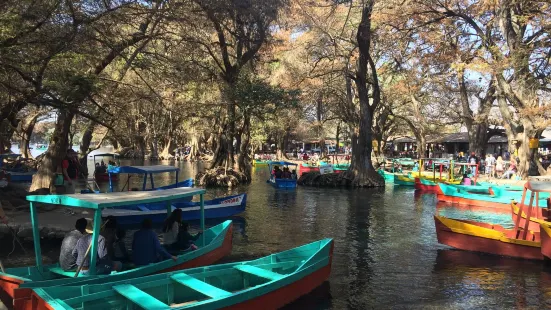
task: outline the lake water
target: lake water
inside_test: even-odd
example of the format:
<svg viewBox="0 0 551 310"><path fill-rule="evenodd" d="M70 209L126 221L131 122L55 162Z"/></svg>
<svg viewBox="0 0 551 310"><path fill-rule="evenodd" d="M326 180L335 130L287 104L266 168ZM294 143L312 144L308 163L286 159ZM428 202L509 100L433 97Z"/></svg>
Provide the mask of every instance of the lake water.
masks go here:
<svg viewBox="0 0 551 310"><path fill-rule="evenodd" d="M232 254L224 262L253 259L327 237L333 238L335 242L332 272L329 281L309 295L288 306L289 309L474 309L545 308L551 306L551 270L539 263L453 250L437 243L434 227L433 215L436 211L436 200L433 194L418 195L412 188L388 186L384 188L355 190L301 187L293 191L275 189L265 183L269 173L265 167L255 170L253 183L229 191L225 189L208 189L208 198L244 192L248 193L247 210L235 219ZM490 214L476 215L444 207L441 212L454 217L507 222L507 218ZM202 164L176 163L165 162L182 168L181 179L193 176ZM11 264L32 264L32 256L17 251L9 257ZM156 186L168 184L175 177L166 175L155 178ZM56 246L46 246L47 257L54 260L58 254ZM149 165L153 162L122 161L122 164ZM131 185L141 187L141 179L135 178ZM9 251L0 249L0 258L4 258ZM119 182L119 187L126 181L123 177Z"/></svg>

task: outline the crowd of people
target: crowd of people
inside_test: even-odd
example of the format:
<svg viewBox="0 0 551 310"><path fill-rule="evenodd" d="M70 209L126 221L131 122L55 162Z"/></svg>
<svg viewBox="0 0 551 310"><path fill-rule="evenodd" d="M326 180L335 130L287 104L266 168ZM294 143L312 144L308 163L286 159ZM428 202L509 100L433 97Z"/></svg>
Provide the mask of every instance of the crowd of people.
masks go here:
<svg viewBox="0 0 551 310"><path fill-rule="evenodd" d="M162 230L164 244L161 243L153 228L152 220L148 218L144 219L139 230L134 233L132 241L131 252L127 250L125 241L126 231L118 227L116 217L108 217L104 223L98 238L96 268L96 274L109 274L114 271L121 271L124 264L133 263L134 266L143 266L169 259L177 261L177 255L183 251L194 250L198 248L194 243L202 233L193 235L188 232L188 224L182 221L182 209L175 209L165 221ZM80 267L79 275L88 275L90 263L89 249L92 240L94 223L91 219L79 218L75 224L75 230L67 233L62 242L59 260L61 268L65 271L76 271Z"/></svg>
<svg viewBox="0 0 551 310"><path fill-rule="evenodd" d="M297 175L296 170L289 171L291 170L287 167L282 167L284 168L280 169L279 166L274 166L274 168L271 173L274 178L277 179L297 179Z"/></svg>

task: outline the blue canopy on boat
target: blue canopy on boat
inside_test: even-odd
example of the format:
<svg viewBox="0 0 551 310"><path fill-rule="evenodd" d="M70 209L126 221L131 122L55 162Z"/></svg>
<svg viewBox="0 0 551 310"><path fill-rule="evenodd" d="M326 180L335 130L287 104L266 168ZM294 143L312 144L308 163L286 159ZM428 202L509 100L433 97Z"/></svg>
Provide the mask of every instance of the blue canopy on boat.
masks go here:
<svg viewBox="0 0 551 310"><path fill-rule="evenodd" d="M165 165L154 165L152 166L127 166L115 167L107 171L110 173L127 173L146 174L150 174L168 172L177 172L181 170L177 167Z"/></svg>
<svg viewBox="0 0 551 310"><path fill-rule="evenodd" d="M299 165L291 162L281 161L270 161L267 163L271 166L275 165L290 166L297 166Z"/></svg>

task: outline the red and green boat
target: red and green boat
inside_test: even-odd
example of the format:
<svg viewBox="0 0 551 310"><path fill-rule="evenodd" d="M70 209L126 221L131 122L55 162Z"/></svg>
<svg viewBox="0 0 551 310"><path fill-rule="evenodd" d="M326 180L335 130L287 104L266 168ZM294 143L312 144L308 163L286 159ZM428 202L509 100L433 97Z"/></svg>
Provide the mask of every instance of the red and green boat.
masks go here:
<svg viewBox="0 0 551 310"><path fill-rule="evenodd" d="M129 309L133 308L152 309L274 309L282 307L307 294L327 280L331 271L333 248L333 239L324 239L303 246L254 260L196 268L160 274L123 281L108 281L95 285L36 288L33 292L33 309L49 309L53 310L72 309Z"/></svg>

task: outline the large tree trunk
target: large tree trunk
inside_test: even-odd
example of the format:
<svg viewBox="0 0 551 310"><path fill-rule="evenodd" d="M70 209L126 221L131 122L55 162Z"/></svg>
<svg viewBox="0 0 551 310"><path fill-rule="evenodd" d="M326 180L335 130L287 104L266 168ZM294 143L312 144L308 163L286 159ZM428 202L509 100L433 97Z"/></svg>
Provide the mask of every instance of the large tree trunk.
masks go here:
<svg viewBox="0 0 551 310"><path fill-rule="evenodd" d="M61 164L69 146L68 136L72 120L74 116L74 112L64 111L59 111L58 117L53 134L50 141L48 149L44 154L38 168L38 172L34 175L30 191L35 191L41 189L48 189L52 192L55 192L55 188L54 184L55 174L61 168Z"/></svg>
<svg viewBox="0 0 551 310"><path fill-rule="evenodd" d="M87 159L90 152L90 147L93 136L93 132L96 125L94 121L89 121L84 131L81 139L79 157L79 162L83 171L84 175L89 175L87 164Z"/></svg>
<svg viewBox="0 0 551 310"><path fill-rule="evenodd" d="M37 121L40 114L38 113L32 113L31 115L27 116L24 120L20 121L18 129L20 136L19 144L20 152L24 158L32 158L29 145L32 134Z"/></svg>
<svg viewBox="0 0 551 310"><path fill-rule="evenodd" d="M190 150L189 161L195 161L199 159L200 159L199 153L200 155L199 142L199 136L195 129L192 129L190 133L191 137L191 146Z"/></svg>
<svg viewBox="0 0 551 310"><path fill-rule="evenodd" d="M372 120L374 110L380 102L380 91L377 74L374 62L371 58L370 54L371 34L371 15L374 4L374 0L368 0L363 5L361 21L358 27L357 37L359 52L359 56L355 82L358 90L358 94L360 105L360 119L357 145L353 150L353 159L349 170L354 176L352 183L353 186L363 187L384 186L384 180L381 175L377 173L372 164L371 154L372 152ZM370 105L370 98L367 86L367 80L368 70L371 74L371 82L373 87L372 102Z"/></svg>
<svg viewBox="0 0 551 310"><path fill-rule="evenodd" d="M248 151L250 143L250 116L248 113L244 113L244 119L243 123L242 132L243 137L241 143L241 149L239 153L238 160L239 171L243 173L247 178L249 183L252 179L252 170L251 159L249 156L249 151Z"/></svg>

